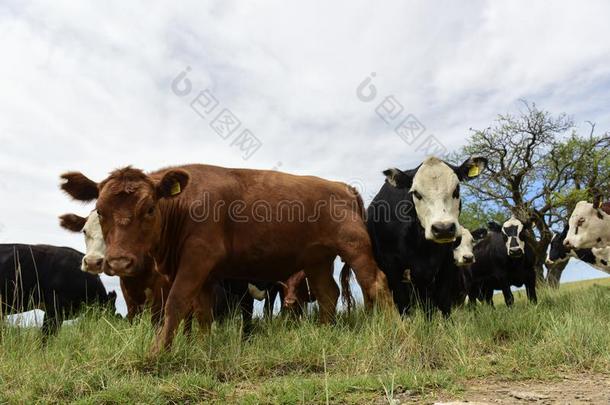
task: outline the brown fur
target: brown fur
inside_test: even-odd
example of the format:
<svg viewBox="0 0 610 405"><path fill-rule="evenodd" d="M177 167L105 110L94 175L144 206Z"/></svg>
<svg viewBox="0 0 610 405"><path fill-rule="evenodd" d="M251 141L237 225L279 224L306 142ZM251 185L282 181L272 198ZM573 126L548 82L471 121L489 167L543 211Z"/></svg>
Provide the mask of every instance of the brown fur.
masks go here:
<svg viewBox="0 0 610 405"><path fill-rule="evenodd" d="M73 214L65 214L59 217L60 221L60 226L64 228L73 232L81 232L85 225L87 218L81 217L77 215Z"/></svg>
<svg viewBox="0 0 610 405"><path fill-rule="evenodd" d="M203 165L190 165L160 170L147 176L143 172L130 168L115 171L99 185L98 211L104 219L101 223L107 246L107 262L123 257L136 265L128 271L141 267L145 257L151 253L160 268L173 282L165 309L164 326L157 337L153 353L170 347L177 327L188 311L191 302L198 302L197 320L207 329L211 320L211 288L213 280L228 278L250 280L284 280L303 269L320 304L321 322L330 322L334 318L339 292L332 275L334 258L338 255L354 270L368 308L377 300L388 306L391 302L386 280L373 259L371 243L363 219L362 201L347 185L308 176L297 176L271 171L232 169ZM296 201L303 205L305 217L316 216L316 221L301 221L275 217L270 221L261 222L252 219L252 205L258 201L264 201L275 208L283 201ZM215 221L212 212L206 220L196 220L191 211L205 196L211 205L220 202L226 203L218 209L218 217ZM249 220L244 223L230 219L228 206L235 201L244 201L242 215ZM177 181L181 183L180 193L172 196L167 186ZM326 201L328 205L320 207L321 201Z"/></svg>

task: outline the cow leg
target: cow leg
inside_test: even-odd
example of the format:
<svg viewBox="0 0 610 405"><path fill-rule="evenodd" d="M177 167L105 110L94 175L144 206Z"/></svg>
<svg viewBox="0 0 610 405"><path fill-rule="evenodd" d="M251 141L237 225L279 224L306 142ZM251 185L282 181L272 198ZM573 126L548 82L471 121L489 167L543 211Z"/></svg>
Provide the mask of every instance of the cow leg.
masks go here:
<svg viewBox="0 0 610 405"><path fill-rule="evenodd" d="M508 307L512 307L514 303L514 297L510 288L510 286L505 286L502 290L505 302L507 306Z"/></svg>
<svg viewBox="0 0 610 405"><path fill-rule="evenodd" d="M43 343L47 342L48 338L57 334L63 322L62 317L59 312L53 308L46 311L44 317L42 328L42 335Z"/></svg>
<svg viewBox="0 0 610 405"><path fill-rule="evenodd" d="M493 296L494 290L492 289L485 289L483 292L483 296L486 303L492 307L494 307Z"/></svg>
<svg viewBox="0 0 610 405"><path fill-rule="evenodd" d="M183 333L186 337L190 337L192 334L192 327L194 314L193 316L193 310L191 310L188 314L184 320L183 325Z"/></svg>
<svg viewBox="0 0 610 405"><path fill-rule="evenodd" d="M526 285L526 291L528 299L531 303L536 304L537 304L538 300L537 301L537 296L535 284L535 277L533 281L529 281Z"/></svg>
<svg viewBox="0 0 610 405"><path fill-rule="evenodd" d="M171 289L165 306L163 326L157 335L151 351L151 356L156 356L161 352L171 347L177 329L196 301L197 305L196 317L201 327L205 332L210 330L212 320L213 296L213 284L208 282L204 289L204 284L215 262L211 261L209 255L207 262L202 263L201 256L205 257L207 249L199 247L187 250L193 252L193 256L197 253L196 257L187 256L183 256L180 268ZM198 266L191 265L196 262Z"/></svg>
<svg viewBox="0 0 610 405"><path fill-rule="evenodd" d="M392 308L392 299L385 274L379 268L373 258L371 245L368 239L368 235L366 235L366 245L355 245L351 244L343 249L339 249L341 258L351 267L354 273L363 293L365 305L367 309L371 309L376 302L385 308Z"/></svg>
<svg viewBox="0 0 610 405"><path fill-rule="evenodd" d="M206 334L210 332L212 323L214 319L214 315L213 311L215 298L214 293L214 283L206 283L201 289L194 302L194 313L199 325L202 330Z"/></svg>
<svg viewBox="0 0 610 405"><path fill-rule="evenodd" d="M275 285L268 289L267 290L267 297L265 301L264 310L264 319L269 320L273 319L273 313L276 299L279 293L278 289Z"/></svg>
<svg viewBox="0 0 610 405"><path fill-rule="evenodd" d="M333 277L334 261L335 260L318 265L305 268L305 272L314 295L318 301L320 312L320 323L325 324L332 323L335 318L337 305L340 293L339 288Z"/></svg>
<svg viewBox="0 0 610 405"><path fill-rule="evenodd" d="M253 320L254 303L254 299L248 292L240 299L240 307L242 318L242 337L245 341L251 337L253 329L253 325L252 318Z"/></svg>

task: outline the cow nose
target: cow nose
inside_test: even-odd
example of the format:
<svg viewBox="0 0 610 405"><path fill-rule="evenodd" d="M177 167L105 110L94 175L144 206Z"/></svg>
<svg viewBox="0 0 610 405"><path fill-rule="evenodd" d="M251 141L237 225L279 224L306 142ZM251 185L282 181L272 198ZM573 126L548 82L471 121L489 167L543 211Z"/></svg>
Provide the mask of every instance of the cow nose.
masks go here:
<svg viewBox="0 0 610 405"><path fill-rule="evenodd" d="M466 264L470 264L474 263L474 256L472 255L465 255L463 258L463 259Z"/></svg>
<svg viewBox="0 0 610 405"><path fill-rule="evenodd" d="M564 242L564 246L569 249L571 250L572 248L571 242L570 241L566 239Z"/></svg>
<svg viewBox="0 0 610 405"><path fill-rule="evenodd" d="M431 228L433 234L436 239L450 239L452 240L456 238L457 227L455 223L434 223Z"/></svg>
<svg viewBox="0 0 610 405"><path fill-rule="evenodd" d="M510 255L513 256L518 256L522 254L522 250L521 249L517 247L518 248L511 248L510 251Z"/></svg>
<svg viewBox="0 0 610 405"><path fill-rule="evenodd" d="M103 262L103 258L94 258L86 257L84 258L84 262L86 269L86 271L93 272L101 272Z"/></svg>
<svg viewBox="0 0 610 405"><path fill-rule="evenodd" d="M113 273L117 274L124 273L128 271L132 268L134 263L134 259L126 256L108 258L107 263Z"/></svg>

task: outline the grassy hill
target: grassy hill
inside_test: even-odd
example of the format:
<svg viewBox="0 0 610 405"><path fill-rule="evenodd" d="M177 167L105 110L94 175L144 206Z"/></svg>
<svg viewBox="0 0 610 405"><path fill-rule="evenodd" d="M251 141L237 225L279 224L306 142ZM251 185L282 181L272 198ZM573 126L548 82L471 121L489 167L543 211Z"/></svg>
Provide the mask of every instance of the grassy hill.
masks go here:
<svg viewBox="0 0 610 405"><path fill-rule="evenodd" d="M356 403L384 402L407 392L421 400L439 391L459 396L470 380L492 377L511 380L552 379L567 373L591 372L610 373L610 279L566 285L558 291L541 290L539 305L531 306L520 299L512 310L498 304L496 310L481 306L474 310L460 308L449 321L438 317L429 323L418 313L405 321L391 315L357 313L340 316L335 326L319 327L312 318L298 324L279 318L269 322L259 321L255 335L247 343L240 340L238 320L216 326L211 335L188 339L180 334L173 351L157 359L150 359L147 352L154 335L146 318L132 324L92 310L80 321L63 328L59 336L43 348L37 329L0 328L0 402L155 403L215 402L222 403Z"/></svg>

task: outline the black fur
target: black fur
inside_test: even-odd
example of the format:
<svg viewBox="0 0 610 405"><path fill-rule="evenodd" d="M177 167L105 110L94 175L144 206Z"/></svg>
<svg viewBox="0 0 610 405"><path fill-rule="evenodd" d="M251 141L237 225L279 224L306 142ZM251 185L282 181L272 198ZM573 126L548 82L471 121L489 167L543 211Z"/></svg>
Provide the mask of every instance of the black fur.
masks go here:
<svg viewBox="0 0 610 405"><path fill-rule="evenodd" d="M0 309L3 314L14 314L40 308L45 311L42 331L45 338L57 332L64 320L77 317L81 308L85 305L99 304L111 307L114 313L116 293L107 294L99 276L85 273L80 270L83 254L73 249L46 245L1 244L0 248L0 293L2 300Z"/></svg>
<svg viewBox="0 0 610 405"><path fill-rule="evenodd" d="M535 259L534 251L526 240L525 247L525 254L520 257L509 257L506 246L507 237L501 232L501 225L490 223L488 235L474 247L476 262L471 266L472 278L469 295L469 300L473 305L478 299L493 305L493 296L494 290L502 290L507 307L512 306L514 302L511 286L521 287L525 285L528 298L533 303L537 302L536 288Z"/></svg>

